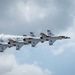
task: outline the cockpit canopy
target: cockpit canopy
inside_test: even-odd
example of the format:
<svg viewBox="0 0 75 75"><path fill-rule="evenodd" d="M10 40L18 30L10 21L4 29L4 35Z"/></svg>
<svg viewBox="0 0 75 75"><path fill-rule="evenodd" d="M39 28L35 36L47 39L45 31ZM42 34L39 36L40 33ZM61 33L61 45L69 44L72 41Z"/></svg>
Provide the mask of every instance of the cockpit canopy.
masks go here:
<svg viewBox="0 0 75 75"><path fill-rule="evenodd" d="M65 36L60 36L61 38L65 38Z"/></svg>

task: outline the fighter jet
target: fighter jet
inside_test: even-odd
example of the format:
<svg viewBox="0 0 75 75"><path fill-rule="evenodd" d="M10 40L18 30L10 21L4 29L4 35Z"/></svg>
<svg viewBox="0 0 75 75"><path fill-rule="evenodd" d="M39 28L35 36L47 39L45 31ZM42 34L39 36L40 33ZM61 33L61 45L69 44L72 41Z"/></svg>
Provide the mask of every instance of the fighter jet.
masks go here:
<svg viewBox="0 0 75 75"><path fill-rule="evenodd" d="M16 46L16 50L18 50L24 45L24 41L20 40L22 39L17 38L15 39L8 39L9 42L8 43L9 45Z"/></svg>
<svg viewBox="0 0 75 75"><path fill-rule="evenodd" d="M40 37L36 37L33 32L30 32L30 36L26 36L26 34L23 40L24 41L28 43L29 45L30 43L32 47L35 47L40 41Z"/></svg>
<svg viewBox="0 0 75 75"><path fill-rule="evenodd" d="M70 37L62 36L56 36L49 30L47 30L47 34L49 35L47 35L44 33L40 33L41 37L36 37L33 32L30 32L30 36L25 35L21 36L6 36L3 38L7 39L7 42L3 41L1 37L0 40L0 52L3 52L7 47L11 48L9 47L16 46L16 50L18 50L24 45L29 45L29 44L33 47L34 47L40 42L44 43L42 42L47 41L49 41L49 45L53 45L53 44L56 40L69 39L70 39Z"/></svg>
<svg viewBox="0 0 75 75"><path fill-rule="evenodd" d="M56 40L69 39L70 39L70 37L62 36L56 36L49 30L47 30L47 34L49 35L43 34L45 33L40 33L41 37L40 38L42 43L45 41L49 41L49 45L53 45L53 44Z"/></svg>
<svg viewBox="0 0 75 75"><path fill-rule="evenodd" d="M7 47L11 48L9 47L13 47L6 42L2 40L0 42L0 52L3 52Z"/></svg>

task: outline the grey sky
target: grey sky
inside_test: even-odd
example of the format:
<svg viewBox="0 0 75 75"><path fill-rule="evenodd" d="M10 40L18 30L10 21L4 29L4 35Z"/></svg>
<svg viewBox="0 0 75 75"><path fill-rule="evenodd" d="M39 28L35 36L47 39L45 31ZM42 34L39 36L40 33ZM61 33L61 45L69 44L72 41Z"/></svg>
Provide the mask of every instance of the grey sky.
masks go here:
<svg viewBox="0 0 75 75"><path fill-rule="evenodd" d="M63 31L71 26L71 24L73 20L72 16L71 15L72 11L75 11L70 8L73 8L73 1L69 0L45 0L47 1L43 0L45 1L41 0L42 1L38 0L20 0L22 1L15 0L11 1L11 0L4 1L6 0L2 0L1 2L0 0L0 17L1 15L0 20L0 33L2 33L9 34L7 33L14 34L28 34L30 30L31 31L35 31L33 32L37 31L35 32L40 31L46 31L48 29L54 30L53 31L58 33L58 32L63 30ZM38 16L41 14L43 14L43 17L40 19ZM27 7L29 12L30 13L26 12L26 11ZM26 15L27 13L27 17L26 19Z"/></svg>

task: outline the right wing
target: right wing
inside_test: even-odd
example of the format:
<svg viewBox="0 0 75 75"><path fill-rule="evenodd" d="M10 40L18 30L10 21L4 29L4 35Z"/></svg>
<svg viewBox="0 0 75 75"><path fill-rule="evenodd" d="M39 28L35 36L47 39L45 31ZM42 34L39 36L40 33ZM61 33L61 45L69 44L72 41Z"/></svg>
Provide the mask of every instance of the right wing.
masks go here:
<svg viewBox="0 0 75 75"><path fill-rule="evenodd" d="M50 39L49 41L49 45L53 45L53 43L58 39Z"/></svg>
<svg viewBox="0 0 75 75"><path fill-rule="evenodd" d="M56 36L49 30L47 30L48 37L49 36Z"/></svg>
<svg viewBox="0 0 75 75"><path fill-rule="evenodd" d="M3 52L7 47L7 45L0 45L0 52Z"/></svg>
<svg viewBox="0 0 75 75"><path fill-rule="evenodd" d="M16 46L16 50L19 50L23 45L24 44L17 43Z"/></svg>
<svg viewBox="0 0 75 75"><path fill-rule="evenodd" d="M36 37L33 32L30 32L30 36L35 37Z"/></svg>

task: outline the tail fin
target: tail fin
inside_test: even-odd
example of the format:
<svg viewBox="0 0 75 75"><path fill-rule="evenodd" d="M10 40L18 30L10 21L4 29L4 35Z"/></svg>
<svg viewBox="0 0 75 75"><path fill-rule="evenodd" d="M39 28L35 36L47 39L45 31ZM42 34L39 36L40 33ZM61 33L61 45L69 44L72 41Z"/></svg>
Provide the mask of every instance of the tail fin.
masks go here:
<svg viewBox="0 0 75 75"><path fill-rule="evenodd" d="M12 39L9 39L8 38L9 42L13 43L11 42L17 42Z"/></svg>
<svg viewBox="0 0 75 75"><path fill-rule="evenodd" d="M32 32L30 32L30 36L35 37L34 33Z"/></svg>
<svg viewBox="0 0 75 75"><path fill-rule="evenodd" d="M7 39L11 42L13 42L13 40L11 39Z"/></svg>
<svg viewBox="0 0 75 75"><path fill-rule="evenodd" d="M43 33L40 33L40 34L43 38L47 37L47 35Z"/></svg>
<svg viewBox="0 0 75 75"><path fill-rule="evenodd" d="M56 36L49 30L47 30L48 37L49 36Z"/></svg>

